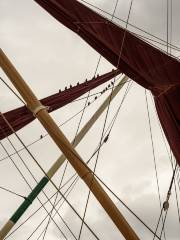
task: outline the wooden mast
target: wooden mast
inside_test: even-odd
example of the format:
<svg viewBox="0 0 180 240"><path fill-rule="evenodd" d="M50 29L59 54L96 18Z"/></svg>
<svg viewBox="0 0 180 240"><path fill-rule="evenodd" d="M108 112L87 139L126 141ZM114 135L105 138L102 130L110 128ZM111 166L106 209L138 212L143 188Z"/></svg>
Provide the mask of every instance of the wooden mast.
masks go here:
<svg viewBox="0 0 180 240"><path fill-rule="evenodd" d="M48 113L46 109L40 102L26 83L3 52L4 51L0 50L0 65L13 84L27 104L28 107L32 112L38 119L47 131L57 145L63 153L74 168L78 174L83 180L100 203L124 237L128 240L139 240L137 235L120 212L96 179L93 174L90 168L85 164L80 156L67 139L51 117ZM0 239L4 238L13 226L15 223L11 220L9 220L2 229L0 234ZM57 190L57 188L50 178L51 182L54 186Z"/></svg>

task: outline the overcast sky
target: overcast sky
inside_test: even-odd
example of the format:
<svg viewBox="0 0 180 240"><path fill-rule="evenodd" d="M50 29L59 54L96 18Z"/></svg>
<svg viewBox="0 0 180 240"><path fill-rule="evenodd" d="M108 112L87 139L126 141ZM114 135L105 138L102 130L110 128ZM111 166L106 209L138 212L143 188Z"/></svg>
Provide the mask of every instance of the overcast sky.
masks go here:
<svg viewBox="0 0 180 240"><path fill-rule="evenodd" d="M61 89L93 77L98 60L99 55L80 38L63 26L32 0L0 0L0 46L14 64L25 80L31 87L39 99L57 92ZM134 82L123 104L108 141L101 149L97 167L97 175L133 210L154 230L160 213L159 203L147 114L144 89ZM130 23L166 41L167 37L167 8L165 0L134 0L130 17ZM148 92L148 97L151 119L161 197L164 202L172 174L171 167L150 94ZM112 240L124 239L91 194L86 217L86 221L97 234L101 240ZM26 196L30 190L13 165L12 161L8 158L0 162L0 185ZM47 172L61 153L49 137L47 137L28 148ZM105 117L105 113L82 142L77 149L84 160L88 160L99 143ZM21 203L22 199L0 189L0 227L5 223ZM178 221L177 207L173 188L166 224L166 239L173 240L180 240L180 225ZM44 210L41 210L8 239L26 240L46 214ZM80 180L68 199L82 216L87 196L88 190ZM0 82L0 111L5 112L21 105L20 101ZM35 121L18 132L25 144L29 144L47 132ZM58 125L83 108L85 101L77 101L51 114ZM110 195L120 210L131 224L141 239L149 240L153 237L114 197ZM180 46L179 18L180 4L179 0L173 0L172 33L172 44ZM81 222L65 203L59 211L77 237ZM24 149L20 154L38 181L42 178L42 173ZM116 0L86 0L90 3L110 13L114 10ZM80 115L61 128L70 141L74 138L80 116ZM119 0L115 16L126 21L129 10L130 1ZM109 93L105 93L98 101L88 107L81 123L81 128L106 97ZM125 87L111 105L108 116L107 127L113 117L122 99ZM46 235L46 239L64 239L55 224L51 222ZM22 164L18 156L14 154L13 159L21 170L32 187L35 186L35 182ZM114 67L102 58L98 70L99 74L106 73ZM22 222L40 206L39 202L36 200L19 221L17 226ZM70 240L73 238L58 216L54 219ZM85 240L95 239L84 226L81 238ZM14 152L7 139L1 142L10 154ZM46 221L31 238L36 240L48 221ZM17 149L23 147L14 136L10 136L11 140ZM59 184L62 175L63 167L53 179L55 183ZM49 197L56 191L50 184L45 188ZM74 172L69 165L64 181ZM0 145L0 159L4 158L6 153ZM128 28L141 35L146 35L133 27ZM92 92L95 93L104 88L108 84L105 84ZM4 73L0 71L1 76L11 85ZM41 200L46 201L45 197L40 193ZM174 55L178 56L178 52L172 51ZM94 160L90 165L93 169ZM50 210L50 204L46 208ZM117 24L122 24L119 20Z"/></svg>

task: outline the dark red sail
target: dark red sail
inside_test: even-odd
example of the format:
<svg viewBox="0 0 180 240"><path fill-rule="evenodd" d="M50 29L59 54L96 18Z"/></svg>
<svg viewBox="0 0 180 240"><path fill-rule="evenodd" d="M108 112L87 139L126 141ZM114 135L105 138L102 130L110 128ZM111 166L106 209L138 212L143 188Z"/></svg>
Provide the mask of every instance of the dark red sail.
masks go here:
<svg viewBox="0 0 180 240"><path fill-rule="evenodd" d="M50 96L40 100L42 104L49 107L49 112L51 112L57 109L66 105L81 96L87 92L100 85L117 76L121 72L118 70L113 70L110 72L96 77L89 81L85 81L84 83L80 84L63 91ZM34 118L31 112L27 109L28 108L24 106L19 108L18 108L5 113L4 114L5 117L11 125L15 131L19 130L20 129L29 123L34 120ZM1 115L0 118L0 140L11 134L12 134L12 132L2 117Z"/></svg>
<svg viewBox="0 0 180 240"><path fill-rule="evenodd" d="M67 27L76 33L110 62L128 76L144 87L152 91L154 96L158 114L163 128L169 143L178 162L180 165L180 86L180 63L176 58L171 57L140 39L130 32L128 30L125 35L125 30L93 11L76 0L34 0L44 8L59 21Z"/></svg>

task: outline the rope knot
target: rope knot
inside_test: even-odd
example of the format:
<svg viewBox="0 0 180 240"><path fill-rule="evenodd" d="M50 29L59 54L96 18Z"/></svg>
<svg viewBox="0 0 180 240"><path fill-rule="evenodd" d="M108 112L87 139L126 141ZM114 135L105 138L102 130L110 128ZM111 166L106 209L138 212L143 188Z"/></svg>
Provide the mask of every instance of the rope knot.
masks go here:
<svg viewBox="0 0 180 240"><path fill-rule="evenodd" d="M109 138L109 134L105 136L107 137L104 138L104 143L106 143L107 142Z"/></svg>
<svg viewBox="0 0 180 240"><path fill-rule="evenodd" d="M169 203L170 202L166 201L163 203L163 207L164 211L167 211L169 208Z"/></svg>

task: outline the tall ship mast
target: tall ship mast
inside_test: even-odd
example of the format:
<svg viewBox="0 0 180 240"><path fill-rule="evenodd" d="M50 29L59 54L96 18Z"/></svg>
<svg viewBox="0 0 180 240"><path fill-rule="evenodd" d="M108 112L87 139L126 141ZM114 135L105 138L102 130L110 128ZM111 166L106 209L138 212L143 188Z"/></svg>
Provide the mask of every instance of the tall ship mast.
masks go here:
<svg viewBox="0 0 180 240"><path fill-rule="evenodd" d="M9 100L10 106L3 102L0 117L0 134L2 155L0 160L2 174L0 188L3 194L0 239L12 238L17 239L136 239L179 239L180 212L179 208L180 186L179 166L180 162L180 117L179 113L180 101L180 64L178 56L179 48L173 41L175 4L171 1L166 1L166 40L132 23L133 11L147 8L132 0L128 4L118 0L111 4L113 9L112 13L102 7L107 5L83 1L67 0L34 0L20 3L21 15L29 8L29 16L36 15L27 31L29 40L23 43L33 47L28 50L33 60L32 66L27 64L26 70L21 69L21 64L29 60L21 58L26 54L19 52L22 62L19 67L10 43L5 40L12 31L2 28L3 36L2 46L0 51L1 79L5 95L17 100ZM2 5L6 12L9 7L7 19L11 19L19 9L13 9L11 4L3 1ZM47 68L41 68L35 50L44 52L41 61ZM123 20L119 16L121 11L127 16ZM24 27L27 23L20 22L17 27ZM9 26L4 19L2 26ZM33 46L30 39L39 44ZM21 43L12 39L16 46ZM67 77L73 80L61 81ZM48 52L47 46L54 51ZM39 33L33 35L37 28ZM44 78L40 81L38 75ZM31 75L26 76L26 71ZM53 81L55 75L57 80Z"/></svg>

